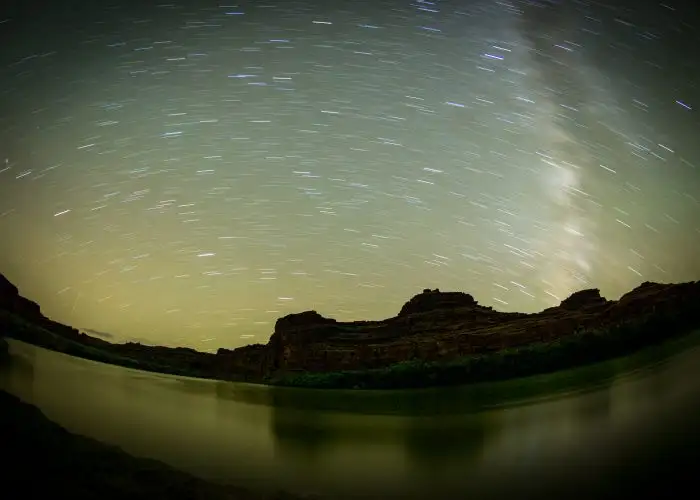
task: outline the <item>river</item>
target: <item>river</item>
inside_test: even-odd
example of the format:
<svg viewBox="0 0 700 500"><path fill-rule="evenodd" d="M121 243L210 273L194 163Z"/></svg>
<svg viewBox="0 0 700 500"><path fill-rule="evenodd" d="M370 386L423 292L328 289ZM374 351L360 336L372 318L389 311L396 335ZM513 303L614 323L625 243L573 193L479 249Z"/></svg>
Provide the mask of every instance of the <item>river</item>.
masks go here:
<svg viewBox="0 0 700 500"><path fill-rule="evenodd" d="M580 493L593 496L628 483L648 480L679 461L700 448L700 333L617 360L559 373L505 382L464 387L406 391L330 391L269 387L154 374L75 358L11 340L12 361L0 374L0 387L41 409L45 415L67 429L118 446L135 455L154 458L207 479L262 489L279 488L340 499L365 498L499 498L517 492L518 497Z"/></svg>

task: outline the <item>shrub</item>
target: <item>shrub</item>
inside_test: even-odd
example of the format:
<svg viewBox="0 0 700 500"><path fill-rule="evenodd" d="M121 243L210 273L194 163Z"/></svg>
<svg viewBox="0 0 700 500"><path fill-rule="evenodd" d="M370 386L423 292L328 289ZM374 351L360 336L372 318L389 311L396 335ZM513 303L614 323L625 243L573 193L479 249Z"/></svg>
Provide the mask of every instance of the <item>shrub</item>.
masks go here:
<svg viewBox="0 0 700 500"><path fill-rule="evenodd" d="M579 329L571 335L546 343L535 343L515 348L510 348L494 352L466 356L447 361L426 361L415 359L401 362L382 368L357 371L344 371L313 373L284 373L270 378L266 381L275 385L300 387L345 389L353 388L392 389L464 384L489 381L540 374L602 361L629 354L644 347L660 343L674 336L689 332L700 324L689 320L690 315L658 313L624 321L604 329Z"/></svg>

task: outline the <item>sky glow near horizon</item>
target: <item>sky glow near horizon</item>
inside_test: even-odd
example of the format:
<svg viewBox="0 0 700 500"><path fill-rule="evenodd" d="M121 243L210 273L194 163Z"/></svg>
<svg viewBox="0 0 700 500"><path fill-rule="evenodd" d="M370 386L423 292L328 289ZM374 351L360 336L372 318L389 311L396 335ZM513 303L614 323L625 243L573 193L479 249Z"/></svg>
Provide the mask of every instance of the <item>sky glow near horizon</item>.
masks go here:
<svg viewBox="0 0 700 500"><path fill-rule="evenodd" d="M29 14L17 12L0 20L0 37L7 48L0 57L0 131L4 139L0 155L0 270L55 321L111 333L115 339L212 349L267 341L279 316L311 309L340 320L382 319L396 314L404 302L424 288L464 291L497 310L534 312L556 304L576 290L595 287L612 300L644 281L678 282L700 279L700 119L699 64L688 55L700 32L680 6L651 2L522 2L518 1L414 2L394 1L241 3L178 2L148 6L109 1L90 8L68 2Z"/></svg>

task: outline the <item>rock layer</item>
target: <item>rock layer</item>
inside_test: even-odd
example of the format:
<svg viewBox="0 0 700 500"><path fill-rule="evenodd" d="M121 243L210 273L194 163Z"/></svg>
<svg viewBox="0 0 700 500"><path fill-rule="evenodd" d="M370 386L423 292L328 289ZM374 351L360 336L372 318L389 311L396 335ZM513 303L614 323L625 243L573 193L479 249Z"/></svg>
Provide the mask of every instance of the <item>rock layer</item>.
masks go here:
<svg viewBox="0 0 700 500"><path fill-rule="evenodd" d="M276 374L301 371L316 372L377 368L412 359L431 361L446 360L539 342L553 341L584 329L602 329L645 315L662 314L679 315L689 319L689 324L699 324L700 317L700 282L674 284L644 283L615 301L603 299L597 289L578 291L555 306L533 314L500 312L481 305L469 294L426 289L403 305L397 316L379 321L340 322L313 311L287 315L277 320L274 331L266 345L254 344L230 350L222 348L215 354L203 353L192 349L147 346L136 343L114 344L84 334L75 329L55 322L43 316L38 305L20 296L16 287L0 275L0 309L41 327L20 338L52 349L70 352L62 343L67 340L144 363L148 366L167 367L165 371L224 379L257 381ZM41 330L56 335L42 335Z"/></svg>
<svg viewBox="0 0 700 500"><path fill-rule="evenodd" d="M700 321L700 282L677 284L663 284L646 282L614 302L604 299L596 289L575 292L558 306L533 314L499 312L481 305L469 294L427 289L407 302L396 317L380 321L339 322L312 311L289 315L279 319L267 345L250 346L229 351L220 349L221 363L230 366L232 372L244 367L261 376L284 372L318 372L377 368L416 358L429 361L450 359L534 343L552 341L584 329L603 329L645 315L661 313L688 316Z"/></svg>

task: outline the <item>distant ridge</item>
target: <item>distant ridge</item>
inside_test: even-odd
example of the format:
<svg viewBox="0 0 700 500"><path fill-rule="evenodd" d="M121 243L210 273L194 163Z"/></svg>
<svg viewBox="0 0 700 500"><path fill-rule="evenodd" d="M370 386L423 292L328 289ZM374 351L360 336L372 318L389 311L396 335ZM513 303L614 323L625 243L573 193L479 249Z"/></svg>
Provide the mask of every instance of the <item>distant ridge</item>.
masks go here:
<svg viewBox="0 0 700 500"><path fill-rule="evenodd" d="M115 336L112 334L92 329L86 328L80 328L81 333L85 333L85 334L101 338L108 339L113 339Z"/></svg>
<svg viewBox="0 0 700 500"><path fill-rule="evenodd" d="M603 298L597 289L581 290L564 299L560 305L532 314L499 311L480 305L470 294L427 289L412 298L401 307L397 316L378 321L341 322L321 315L313 310L280 317L268 342L230 349L221 348L215 354L200 352L193 349L148 346L135 342L117 344L106 342L104 332L85 330L88 334L45 318L37 304L21 296L16 287L0 274L0 323L10 336L56 350L103 361L150 370L221 379L281 383L299 374L315 374L382 370L405 363L454 363L460 360L542 345L555 347L571 358L571 363L584 363L624 353L700 326L700 282L669 284L646 282L614 301ZM455 369L453 380L462 380L471 368ZM492 375L497 378L508 372L498 369ZM551 364L559 370L563 362ZM567 348L556 343L568 341ZM307 377L311 385L318 383ZM519 367L512 373L522 373Z"/></svg>

